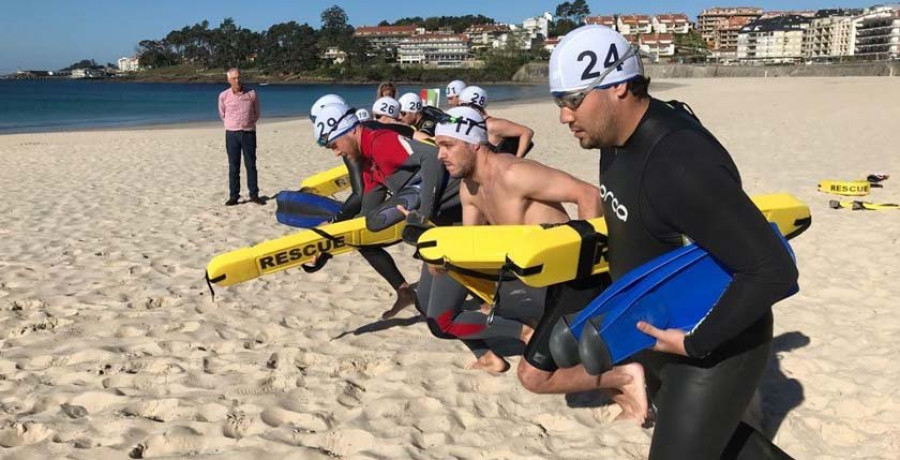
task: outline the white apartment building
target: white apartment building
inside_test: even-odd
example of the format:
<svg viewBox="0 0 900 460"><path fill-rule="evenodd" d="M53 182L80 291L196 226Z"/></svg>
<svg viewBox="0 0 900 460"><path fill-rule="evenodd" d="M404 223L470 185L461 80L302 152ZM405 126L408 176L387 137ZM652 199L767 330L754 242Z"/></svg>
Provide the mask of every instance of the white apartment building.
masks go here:
<svg viewBox="0 0 900 460"><path fill-rule="evenodd" d="M680 13L673 13L671 14L661 14L652 17L652 27L653 31L658 33L687 34L690 30L691 24L686 14Z"/></svg>
<svg viewBox="0 0 900 460"><path fill-rule="evenodd" d="M852 15L836 11L834 15L829 15L825 12L812 20L804 35L804 57L808 59L822 59L854 55L855 37Z"/></svg>
<svg viewBox="0 0 900 460"><path fill-rule="evenodd" d="M789 15L756 20L742 27L738 35L736 56L739 61L749 63L761 63L774 64L799 62L803 57L803 40L805 30L809 27L810 19L799 15Z"/></svg>
<svg viewBox="0 0 900 460"><path fill-rule="evenodd" d="M651 17L647 15L630 14L628 15L619 15L617 18L617 29L622 35L643 34L648 34L653 31L653 27Z"/></svg>
<svg viewBox="0 0 900 460"><path fill-rule="evenodd" d="M544 38L549 37L549 24L553 21L553 17L549 12L545 12L539 16L525 19L522 24L522 29L527 32L529 40L537 39L539 35Z"/></svg>
<svg viewBox="0 0 900 460"><path fill-rule="evenodd" d="M860 15L853 19L855 42L854 54L864 59L900 59L900 6L894 6L877 6L867 9Z"/></svg>
<svg viewBox="0 0 900 460"><path fill-rule="evenodd" d="M425 33L406 38L398 44L398 60L400 64L409 65L421 65L435 67L461 67L469 54L469 42L465 35L459 34Z"/></svg>
<svg viewBox="0 0 900 460"><path fill-rule="evenodd" d="M135 72L139 70L139 62L138 58L134 57L123 57L119 58L117 62L119 71L126 72Z"/></svg>
<svg viewBox="0 0 900 460"><path fill-rule="evenodd" d="M639 39L639 44L642 55L652 56L656 62L661 57L671 57L675 55L674 33L650 33L652 34L641 35Z"/></svg>
<svg viewBox="0 0 900 460"><path fill-rule="evenodd" d="M418 33L424 33L424 29L418 27L414 25L408 26L378 26L372 27L368 26L356 27L354 34L366 40L373 48L387 52L392 55L396 55L397 47L401 41Z"/></svg>
<svg viewBox="0 0 900 460"><path fill-rule="evenodd" d="M501 48L507 44L511 31L510 26L503 24L475 24L466 29L463 33L469 40L469 45L472 50Z"/></svg>

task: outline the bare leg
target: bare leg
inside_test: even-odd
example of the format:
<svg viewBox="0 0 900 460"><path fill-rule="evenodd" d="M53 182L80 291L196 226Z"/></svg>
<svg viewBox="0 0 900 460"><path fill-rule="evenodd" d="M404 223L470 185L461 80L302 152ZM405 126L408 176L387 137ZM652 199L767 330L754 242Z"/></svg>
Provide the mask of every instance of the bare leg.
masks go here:
<svg viewBox="0 0 900 460"><path fill-rule="evenodd" d="M648 409L648 405L645 387L645 374L641 365L637 363L632 363L614 368L633 377L632 381L614 390L610 390L612 400L621 406L622 412L615 420L635 420L639 425L643 425L646 420Z"/></svg>
<svg viewBox="0 0 900 460"><path fill-rule="evenodd" d="M642 366L636 362L622 366L617 366L599 376L590 376L581 365L565 369L558 369L552 372L543 371L533 366L523 359L518 366L518 376L522 384L530 391L543 394L556 394L577 392L600 389L609 390L614 401L622 407L623 411L621 418L633 419L641 425L645 421L648 406L646 394L644 388L644 376Z"/></svg>

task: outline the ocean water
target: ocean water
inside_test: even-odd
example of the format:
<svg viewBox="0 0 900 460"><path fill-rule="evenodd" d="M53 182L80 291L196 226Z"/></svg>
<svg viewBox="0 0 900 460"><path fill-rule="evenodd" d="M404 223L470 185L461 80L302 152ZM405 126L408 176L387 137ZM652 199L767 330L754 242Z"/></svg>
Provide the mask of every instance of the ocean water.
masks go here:
<svg viewBox="0 0 900 460"><path fill-rule="evenodd" d="M79 80L0 80L0 134L123 127L218 120L217 96L228 84L191 84L145 83ZM307 115L311 104L321 95L331 92L342 95L352 106L370 108L375 98L376 85L338 85L332 84L249 86L260 94L262 118ZM549 97L546 86L484 85L491 102ZM400 94L409 91L418 92L422 87L399 86Z"/></svg>

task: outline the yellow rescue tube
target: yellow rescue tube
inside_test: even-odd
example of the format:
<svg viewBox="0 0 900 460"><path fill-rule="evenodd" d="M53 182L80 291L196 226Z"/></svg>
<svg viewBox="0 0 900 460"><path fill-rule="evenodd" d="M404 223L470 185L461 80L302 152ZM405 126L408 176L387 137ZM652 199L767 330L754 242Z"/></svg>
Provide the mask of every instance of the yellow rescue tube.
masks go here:
<svg viewBox="0 0 900 460"><path fill-rule="evenodd" d="M349 172L346 165L341 165L328 170L318 173L303 180L300 185L301 190L323 196L330 196L350 188Z"/></svg>
<svg viewBox="0 0 900 460"><path fill-rule="evenodd" d="M497 277L504 268L530 286L539 287L565 282L579 277L608 271L608 263L605 257L606 222L602 217L589 220L551 226L528 225L494 226L440 227L426 231L418 241L418 250L423 261L484 280ZM773 194L753 197L754 202L769 221L777 225L782 234L789 238L799 235L811 224L810 208L789 194Z"/></svg>
<svg viewBox="0 0 900 460"><path fill-rule="evenodd" d="M326 225L261 243L251 247L243 248L216 256L208 263L207 276L210 282L223 286L228 286L311 262L319 255L325 253L335 255L356 250L360 245L386 245L401 241L405 221L381 231L371 232L366 228L365 217Z"/></svg>
<svg viewBox="0 0 900 460"><path fill-rule="evenodd" d="M818 183L818 191L826 193L850 196L864 196L870 193L871 184L868 180L845 181L823 180Z"/></svg>

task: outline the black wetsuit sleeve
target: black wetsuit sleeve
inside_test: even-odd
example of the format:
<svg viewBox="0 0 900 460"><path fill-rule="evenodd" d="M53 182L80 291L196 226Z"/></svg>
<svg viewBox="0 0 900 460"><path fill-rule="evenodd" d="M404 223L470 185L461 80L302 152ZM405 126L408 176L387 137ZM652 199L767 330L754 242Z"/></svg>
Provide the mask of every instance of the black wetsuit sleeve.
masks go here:
<svg viewBox="0 0 900 460"><path fill-rule="evenodd" d="M446 183L446 170L435 154L425 153L421 155L421 161L420 174L422 178L422 182L420 199L419 214L430 220L433 220L439 207L439 203L442 197Z"/></svg>
<svg viewBox="0 0 900 460"><path fill-rule="evenodd" d="M436 147L415 141L409 141L413 150L409 157L397 171L385 180L391 190L398 191L416 175L421 178L420 204L418 210L420 215L429 220L433 219L438 209L447 183L446 170L438 158Z"/></svg>
<svg viewBox="0 0 900 460"><path fill-rule="evenodd" d="M736 168L728 155L718 143L700 133L689 131L679 131L669 135L660 145L665 145L665 151L659 148L650 155L642 182L645 197L652 213L665 225L686 235L734 272L733 281L707 316L685 339L684 345L689 356L703 357L753 324L764 315L796 285L798 274L794 261L766 219L742 189Z"/></svg>
<svg viewBox="0 0 900 460"><path fill-rule="evenodd" d="M351 187L351 193L344 202L341 209L338 214L334 217L333 221L336 222L347 220L356 216L361 212L362 204L362 198L364 187L362 175L362 168L359 162L354 161L344 156L344 162L350 175L348 175Z"/></svg>

